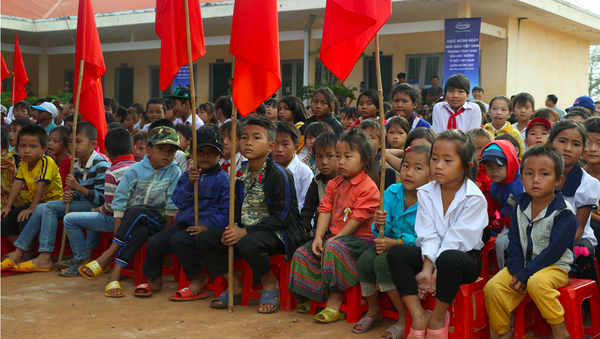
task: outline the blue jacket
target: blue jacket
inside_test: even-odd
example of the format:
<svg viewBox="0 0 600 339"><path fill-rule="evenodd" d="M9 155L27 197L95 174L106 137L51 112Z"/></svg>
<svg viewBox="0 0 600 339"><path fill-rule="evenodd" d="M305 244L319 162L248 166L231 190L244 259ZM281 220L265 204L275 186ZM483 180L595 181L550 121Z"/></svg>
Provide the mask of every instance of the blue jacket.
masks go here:
<svg viewBox="0 0 600 339"><path fill-rule="evenodd" d="M495 202L495 208L499 211L503 226L510 227L515 202L514 198L518 195L524 192L523 186L520 175L518 158L514 147L508 140L498 140L489 144L495 144L501 148L507 159L507 176L503 185L492 182L490 185L490 196Z"/></svg>
<svg viewBox="0 0 600 339"><path fill-rule="evenodd" d="M177 163L173 162L156 170L152 167L148 156L145 156L142 161L129 167L118 186L111 206L114 212L114 218L122 218L126 210L132 207L137 206L155 210L167 216L174 216L177 209L172 199L172 195L174 191L181 173Z"/></svg>
<svg viewBox="0 0 600 339"><path fill-rule="evenodd" d="M394 239L399 239L403 240L405 244L415 246L417 235L414 228L417 213L418 203L414 204L404 211L404 188L402 184L393 184L384 192L384 203L387 214L384 235L389 238ZM376 238L379 236L379 231L375 223L372 223L372 229L373 233Z"/></svg>
<svg viewBox="0 0 600 339"><path fill-rule="evenodd" d="M229 175L217 164L211 168L202 172L198 181L198 214L199 224L205 226L209 229L224 228L229 224L229 214L230 182ZM175 205L179 210L175 219L178 224L182 224L190 226L195 224L194 211L194 189L192 184L189 180L189 171L186 171L179 179L172 197Z"/></svg>

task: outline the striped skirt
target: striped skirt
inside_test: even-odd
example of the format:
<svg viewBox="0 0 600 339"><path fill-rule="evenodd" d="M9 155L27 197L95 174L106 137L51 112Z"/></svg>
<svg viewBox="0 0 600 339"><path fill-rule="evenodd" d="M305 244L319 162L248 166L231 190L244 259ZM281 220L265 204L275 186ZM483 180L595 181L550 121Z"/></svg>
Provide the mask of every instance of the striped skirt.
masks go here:
<svg viewBox="0 0 600 339"><path fill-rule="evenodd" d="M288 288L297 296L320 302L327 301L329 292L340 293L359 283L357 265L359 257L374 243L374 239L357 237L352 235L344 235L336 238L324 245L322 258L316 257L312 252L312 241L298 248L293 257Z"/></svg>

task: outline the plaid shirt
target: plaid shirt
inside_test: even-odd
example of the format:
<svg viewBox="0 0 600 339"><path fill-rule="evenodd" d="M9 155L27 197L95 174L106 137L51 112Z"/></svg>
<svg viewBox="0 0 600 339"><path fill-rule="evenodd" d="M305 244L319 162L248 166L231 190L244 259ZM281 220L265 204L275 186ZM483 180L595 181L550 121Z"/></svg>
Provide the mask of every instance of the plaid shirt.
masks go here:
<svg viewBox="0 0 600 339"><path fill-rule="evenodd" d="M15 162L13 156L8 152L4 152L1 157L1 166L0 170L1 180L1 207L4 208L7 203L12 184L14 180L16 172L16 167Z"/></svg>

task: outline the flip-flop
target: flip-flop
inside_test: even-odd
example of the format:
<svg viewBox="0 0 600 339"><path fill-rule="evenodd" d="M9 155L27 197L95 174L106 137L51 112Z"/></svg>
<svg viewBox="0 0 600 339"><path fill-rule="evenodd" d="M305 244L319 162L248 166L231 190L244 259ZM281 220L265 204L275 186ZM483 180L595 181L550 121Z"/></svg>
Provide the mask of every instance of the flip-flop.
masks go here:
<svg viewBox="0 0 600 339"><path fill-rule="evenodd" d="M10 269L18 265L18 264L13 261L10 259L3 259L1 263L0 263L2 271L3 270Z"/></svg>
<svg viewBox="0 0 600 339"><path fill-rule="evenodd" d="M30 272L47 272L51 271L51 268L46 268L42 269L37 267L33 264L31 260L29 261L23 262L19 264L15 267L13 268L17 271Z"/></svg>
<svg viewBox="0 0 600 339"><path fill-rule="evenodd" d="M169 300L176 301L192 301L204 299L208 297L209 293L200 291L197 295L194 295L194 292L190 289L188 287L178 290L174 296L169 297Z"/></svg>
<svg viewBox="0 0 600 339"><path fill-rule="evenodd" d="M311 300L308 300L304 302L299 304L298 304L296 309L298 313L305 314L306 314L310 313L311 305Z"/></svg>
<svg viewBox="0 0 600 339"><path fill-rule="evenodd" d="M450 319L450 315L448 311L446 313L445 321L445 325L443 328L436 330L432 330L428 328L427 329L427 339L448 339L448 334Z"/></svg>
<svg viewBox="0 0 600 339"><path fill-rule="evenodd" d="M64 277L80 277L82 276L78 269L80 267L77 265L73 265L73 266L66 268L64 272L60 271L59 269L58 274L58 275Z"/></svg>
<svg viewBox="0 0 600 339"><path fill-rule="evenodd" d="M377 321L369 317L363 317L360 321L353 325L352 329L350 330L354 333L359 333L359 334L368 332L374 327L380 326L383 322L383 318ZM362 325L363 329L359 330L358 330L354 328L358 325Z"/></svg>
<svg viewBox="0 0 600 339"><path fill-rule="evenodd" d="M258 313L264 314L268 314L272 313L276 311L280 304L280 290L278 289L266 290L262 289L261 294L259 302L259 306L262 305L273 305L272 309L267 311L263 311L257 310Z"/></svg>
<svg viewBox="0 0 600 339"><path fill-rule="evenodd" d="M400 339L404 338L405 330L404 328L397 325L398 324L393 324L385 331L382 333L388 333L392 334L392 338L390 339ZM381 338L382 339L389 339L391 338L383 337L383 334Z"/></svg>
<svg viewBox="0 0 600 339"><path fill-rule="evenodd" d="M95 260L84 265L79 267L78 269L82 276L83 276L88 279L92 280L97 278L108 271L108 267L106 270L102 270L101 265L100 267L99 263ZM93 276L91 276L87 274L83 271L83 267L86 267L93 271Z"/></svg>
<svg viewBox="0 0 600 339"><path fill-rule="evenodd" d="M117 281L113 281L106 285L105 289L105 293L104 293L106 297L115 298L119 298L124 297L124 293L119 282ZM121 294L116 295L112 295L108 293L109 290L113 290L111 289L117 289L121 291Z"/></svg>
<svg viewBox="0 0 600 339"><path fill-rule="evenodd" d="M134 290L134 296L139 297L148 297L153 296L154 292L152 288L149 284L145 283L144 283L137 285ZM142 290L143 291L138 291L138 290Z"/></svg>
<svg viewBox="0 0 600 339"><path fill-rule="evenodd" d="M346 318L346 313L335 310L328 307L326 307L326 308L316 315L314 319L319 322L326 323L332 323Z"/></svg>
<svg viewBox="0 0 600 339"><path fill-rule="evenodd" d="M211 301L210 306L214 308L221 309L227 309L228 307L228 303L229 293L230 292L226 291L220 294L219 297L216 298ZM241 304L241 296L235 296L234 294L234 305L238 305ZM221 301L223 303L216 303L217 301Z"/></svg>
<svg viewBox="0 0 600 339"><path fill-rule="evenodd" d="M78 264L79 261L74 259L75 258L70 258L72 259L67 259L62 261L62 262L54 264L54 268L58 269L56 270L65 269L71 267Z"/></svg>

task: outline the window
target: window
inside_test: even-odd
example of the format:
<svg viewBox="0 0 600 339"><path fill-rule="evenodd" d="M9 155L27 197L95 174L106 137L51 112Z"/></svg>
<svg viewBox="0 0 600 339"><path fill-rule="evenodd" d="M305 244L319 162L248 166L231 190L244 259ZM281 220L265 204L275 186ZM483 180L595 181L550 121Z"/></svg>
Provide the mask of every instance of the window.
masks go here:
<svg viewBox="0 0 600 339"><path fill-rule="evenodd" d="M335 84L340 83L340 80L324 66L320 60L321 59L316 59L315 66L315 81L319 80L328 82L332 84Z"/></svg>
<svg viewBox="0 0 600 339"><path fill-rule="evenodd" d="M431 87L431 77L436 74L443 81L443 65L444 57L443 53L437 53L435 54L426 54L406 55L407 83L422 88Z"/></svg>
<svg viewBox="0 0 600 339"><path fill-rule="evenodd" d="M73 91L75 87L74 80L74 69L68 69L64 70L64 82L68 82L69 83L71 92ZM62 92L64 91L64 87L62 85L60 91Z"/></svg>
<svg viewBox="0 0 600 339"><path fill-rule="evenodd" d="M280 97L289 96L289 95L300 96L300 89L303 84L303 71L304 67L303 60L285 60L281 62L281 70L282 84L280 90Z"/></svg>
<svg viewBox="0 0 600 339"><path fill-rule="evenodd" d="M381 55L380 58L381 74L382 86L384 101L388 98L391 92L392 86L392 62L393 56L385 56ZM365 57L364 59L363 78L365 82L366 89L371 90L378 91L376 61L374 56L372 57Z"/></svg>

